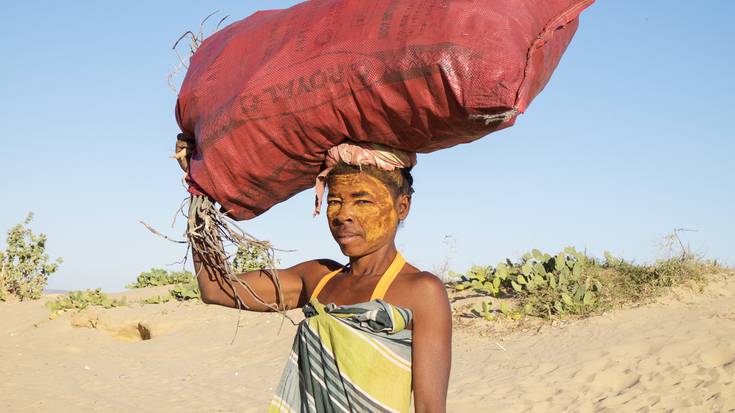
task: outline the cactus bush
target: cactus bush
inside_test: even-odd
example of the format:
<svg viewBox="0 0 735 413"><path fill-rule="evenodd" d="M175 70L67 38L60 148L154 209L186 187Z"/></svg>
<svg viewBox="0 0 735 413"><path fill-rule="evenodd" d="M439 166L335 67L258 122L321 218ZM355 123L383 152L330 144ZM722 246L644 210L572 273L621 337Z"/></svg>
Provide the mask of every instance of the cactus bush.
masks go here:
<svg viewBox="0 0 735 413"><path fill-rule="evenodd" d="M489 302L472 311L477 315L489 320L495 319L497 312L515 320L526 315L548 318L563 317L568 315L585 316L600 313L616 305L643 302L658 295L667 288L692 283L703 287L704 273L716 267L689 255L661 260L649 265L632 264L605 251L603 260L593 259L569 246L557 254L550 255L535 249L521 257L517 263L507 259L496 266L475 266L461 276L459 281L450 285L456 290L471 290L477 293L503 299L509 299L516 305L512 307L503 300L496 311Z"/></svg>
<svg viewBox="0 0 735 413"><path fill-rule="evenodd" d="M600 293L603 288L602 283L595 276L595 262L590 262L585 255L570 247L553 256L543 253L536 249L522 256L520 262L515 263L509 260L499 263L496 267L488 266L484 267L476 266L471 268L453 288L460 290L469 289L495 297L508 297L517 299L522 314L546 317L569 314L582 315L596 311L600 306ZM517 318L518 314L509 309L501 308L501 313ZM488 312L483 308L483 316Z"/></svg>

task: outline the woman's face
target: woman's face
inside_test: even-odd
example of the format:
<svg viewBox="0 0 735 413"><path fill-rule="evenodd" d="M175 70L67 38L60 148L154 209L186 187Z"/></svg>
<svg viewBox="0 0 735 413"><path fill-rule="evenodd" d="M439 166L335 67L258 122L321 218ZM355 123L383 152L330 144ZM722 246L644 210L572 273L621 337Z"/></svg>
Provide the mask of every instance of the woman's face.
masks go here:
<svg viewBox="0 0 735 413"><path fill-rule="evenodd" d="M398 200L394 199L388 187L378 179L365 173L353 173L333 176L329 178L329 191L327 199L327 216L331 233L346 256L353 257L360 257L373 252L385 245L393 242L399 221L405 218L408 212L410 202L406 196L402 196Z"/></svg>

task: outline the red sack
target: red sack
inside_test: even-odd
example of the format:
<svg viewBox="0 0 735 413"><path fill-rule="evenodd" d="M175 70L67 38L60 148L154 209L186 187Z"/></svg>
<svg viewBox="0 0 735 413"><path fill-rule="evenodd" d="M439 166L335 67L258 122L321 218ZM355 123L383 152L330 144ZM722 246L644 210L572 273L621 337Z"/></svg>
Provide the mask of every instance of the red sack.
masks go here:
<svg viewBox="0 0 735 413"><path fill-rule="evenodd" d="M425 153L472 141L513 124L516 117L545 86L577 28L579 13L595 0L311 0L284 10L261 11L226 27L204 41L193 56L177 101L176 115L181 131L196 138L196 147L190 165L188 180L191 193L210 195L232 217L240 220L255 217L274 205L313 185L328 149L347 140L378 143L408 151Z"/></svg>

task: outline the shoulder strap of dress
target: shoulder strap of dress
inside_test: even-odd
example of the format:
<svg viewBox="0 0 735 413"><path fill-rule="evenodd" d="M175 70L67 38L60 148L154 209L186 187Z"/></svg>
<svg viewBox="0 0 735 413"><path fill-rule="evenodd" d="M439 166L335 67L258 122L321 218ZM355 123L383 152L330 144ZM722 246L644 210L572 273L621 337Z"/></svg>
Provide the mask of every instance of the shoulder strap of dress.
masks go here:
<svg viewBox="0 0 735 413"><path fill-rule="evenodd" d="M391 264L386 271L381 277L374 291L370 300L383 299L390 285L403 268L406 262L399 251Z"/></svg>
<svg viewBox="0 0 735 413"><path fill-rule="evenodd" d="M312 293L310 299L315 299L329 280L342 271L345 268L343 267L327 274L320 279Z"/></svg>

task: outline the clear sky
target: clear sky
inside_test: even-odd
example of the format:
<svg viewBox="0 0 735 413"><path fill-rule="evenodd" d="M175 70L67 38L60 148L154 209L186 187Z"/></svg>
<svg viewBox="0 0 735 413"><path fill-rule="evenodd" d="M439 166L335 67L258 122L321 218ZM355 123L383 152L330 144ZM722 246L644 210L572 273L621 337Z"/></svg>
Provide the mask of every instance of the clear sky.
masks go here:
<svg viewBox="0 0 735 413"><path fill-rule="evenodd" d="M546 89L512 127L472 143L420 157L415 172L416 190L412 213L398 237L399 247L411 262L429 271L447 260L454 271L462 271L473 264L494 264L506 257L515 258L532 247L552 252L570 244L599 256L606 250L638 262L652 261L663 254L657 243L675 228L690 228L698 231L681 234L696 252L735 265L735 216L733 109L735 50L735 2L724 0L693 3L686 1L600 0L583 14L580 28ZM2 199L0 203L0 229L4 230L21 221L29 210L35 212L34 230L47 233L49 254L64 258L64 263L50 281L49 288L74 289L100 287L112 291L121 289L142 271L179 261L185 249L155 237L137 222L143 220L174 236L184 232L183 221L171 228L172 216L186 195L178 166L170 157L178 129L173 114L175 95L167 86L166 74L178 62L170 47L184 30L197 28L201 19L216 8L238 20L257 10L288 7L296 1L159 1L83 2L35 1L4 3L0 38L4 39L0 70L0 120ZM280 257L284 266L319 256L344 260L328 232L324 217L312 219L313 194L307 190L243 226L281 248L298 250Z"/></svg>

